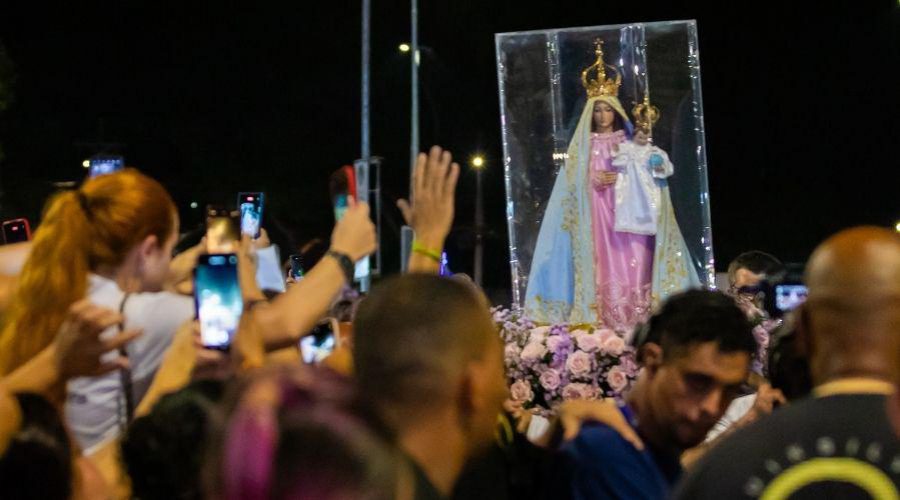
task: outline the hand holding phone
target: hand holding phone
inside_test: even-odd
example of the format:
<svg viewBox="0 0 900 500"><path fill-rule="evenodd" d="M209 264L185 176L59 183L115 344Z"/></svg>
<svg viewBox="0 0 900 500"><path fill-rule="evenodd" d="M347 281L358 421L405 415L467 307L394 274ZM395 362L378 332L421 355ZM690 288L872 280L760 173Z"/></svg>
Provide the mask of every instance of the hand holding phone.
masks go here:
<svg viewBox="0 0 900 500"><path fill-rule="evenodd" d="M332 199L335 217L336 222L341 220L349 207L358 199L355 171L352 166L347 165L342 167L334 172L331 176L329 183L329 188Z"/></svg>
<svg viewBox="0 0 900 500"><path fill-rule="evenodd" d="M348 208L343 218L337 222L331 238L331 249L336 252L346 254L352 261L358 261L374 252L377 244L374 224L369 216L369 206L365 203L355 203Z"/></svg>
<svg viewBox="0 0 900 500"><path fill-rule="evenodd" d="M210 349L227 350L237 329L243 309L243 299L238 277L238 258L236 254L212 254L200 256L194 275L194 294L196 315L200 323L201 339L203 346Z"/></svg>

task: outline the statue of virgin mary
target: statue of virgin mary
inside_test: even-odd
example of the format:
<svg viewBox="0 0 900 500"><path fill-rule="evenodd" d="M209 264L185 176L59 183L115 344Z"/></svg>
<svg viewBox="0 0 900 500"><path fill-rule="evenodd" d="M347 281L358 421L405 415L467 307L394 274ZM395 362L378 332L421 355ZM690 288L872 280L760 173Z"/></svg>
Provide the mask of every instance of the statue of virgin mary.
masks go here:
<svg viewBox="0 0 900 500"><path fill-rule="evenodd" d="M652 307L672 293L701 285L676 222L667 187L663 187L658 208L657 231L655 235L615 231L616 183L619 170L612 162L621 144L631 139L633 127L618 97L621 76L615 67L604 64L602 42L597 42L595 63L584 70L581 77L588 98L568 147L565 163L558 173L542 222L530 270L525 299L525 313L538 323L561 323L598 325L626 333L648 316Z"/></svg>

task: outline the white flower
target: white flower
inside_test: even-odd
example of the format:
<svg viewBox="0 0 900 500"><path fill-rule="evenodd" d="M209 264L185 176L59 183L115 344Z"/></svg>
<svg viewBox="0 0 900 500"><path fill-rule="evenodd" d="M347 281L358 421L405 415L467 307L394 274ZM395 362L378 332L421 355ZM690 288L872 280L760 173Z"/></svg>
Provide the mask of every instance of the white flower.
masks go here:
<svg viewBox="0 0 900 500"><path fill-rule="evenodd" d="M531 342L523 348L521 354L521 358L525 361L535 361L539 360L545 356L547 352L546 348L542 343Z"/></svg>
<svg viewBox="0 0 900 500"><path fill-rule="evenodd" d="M548 326L543 326L530 329L529 343L541 343L545 342L551 328Z"/></svg>

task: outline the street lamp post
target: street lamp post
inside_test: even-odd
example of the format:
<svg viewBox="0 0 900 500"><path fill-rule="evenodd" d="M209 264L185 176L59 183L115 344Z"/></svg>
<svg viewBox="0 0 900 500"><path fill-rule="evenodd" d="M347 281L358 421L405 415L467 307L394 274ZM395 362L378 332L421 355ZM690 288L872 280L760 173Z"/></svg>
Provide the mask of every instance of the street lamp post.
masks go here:
<svg viewBox="0 0 900 500"><path fill-rule="evenodd" d="M483 202L483 183L482 179L485 166L485 161L483 156L479 155L474 155L470 162L472 168L476 174L476 195L475 218L474 276L474 281L478 286L482 286L483 282L483 241L484 225Z"/></svg>

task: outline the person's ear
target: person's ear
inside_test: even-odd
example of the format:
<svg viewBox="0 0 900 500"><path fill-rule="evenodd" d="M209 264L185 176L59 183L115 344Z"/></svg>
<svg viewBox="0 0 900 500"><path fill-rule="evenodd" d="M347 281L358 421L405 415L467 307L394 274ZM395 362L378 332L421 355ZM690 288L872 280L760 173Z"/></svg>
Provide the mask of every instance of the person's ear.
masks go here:
<svg viewBox="0 0 900 500"><path fill-rule="evenodd" d="M477 383L470 368L467 368L457 380L456 397L456 410L458 415L460 426L464 429L470 429L472 425L477 406L477 391L476 387Z"/></svg>
<svg viewBox="0 0 900 500"><path fill-rule="evenodd" d="M143 239L139 245L139 253L142 258L146 259L152 256L156 253L160 251L162 247L156 235L150 234Z"/></svg>
<svg viewBox="0 0 900 500"><path fill-rule="evenodd" d="M647 342L641 346L638 353L638 359L640 360L641 364L650 374L654 374L662 364L663 360L663 351L662 346L654 342Z"/></svg>
<svg viewBox="0 0 900 500"><path fill-rule="evenodd" d="M477 415L484 411L489 403L488 386L490 375L487 370L486 363L471 361L467 366L460 378L459 387L457 392L458 410L463 419L464 426L468 426L469 422Z"/></svg>

